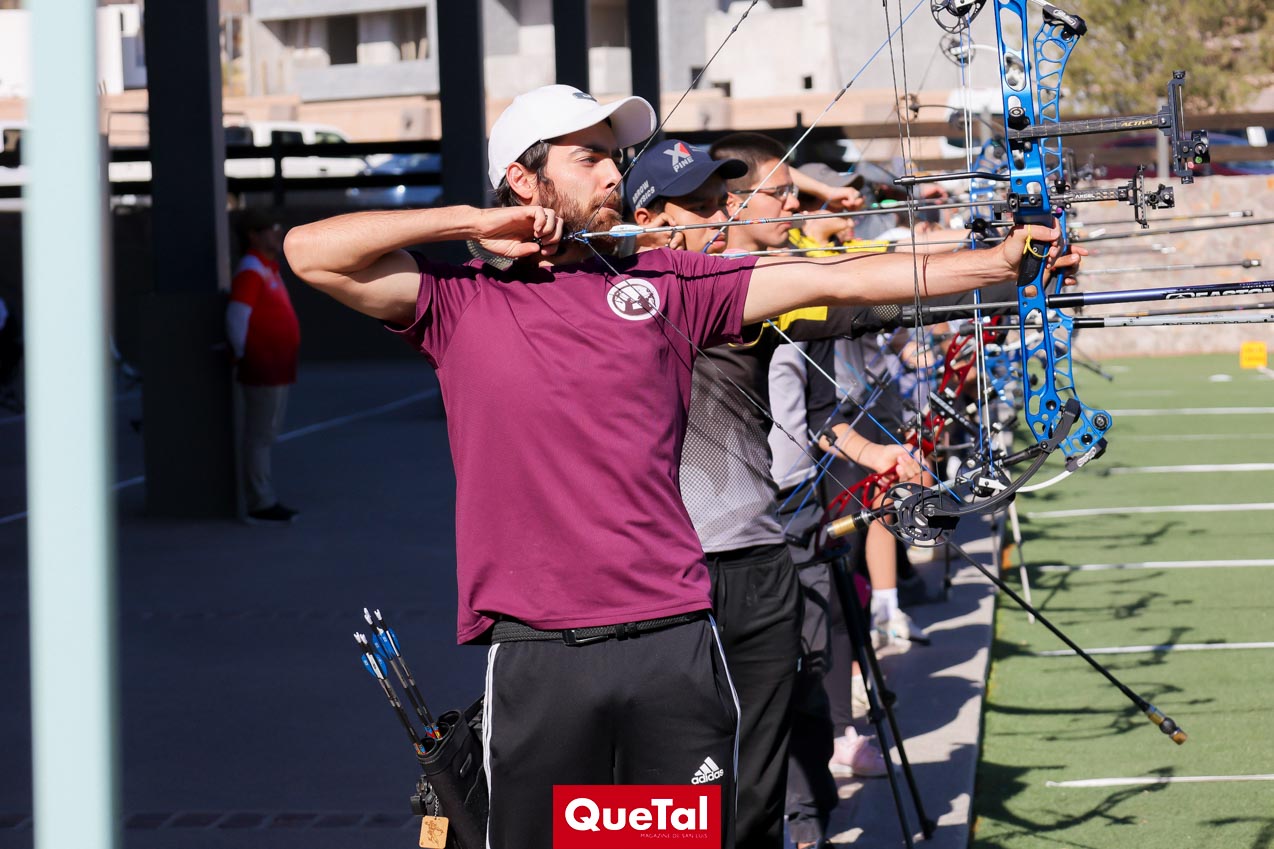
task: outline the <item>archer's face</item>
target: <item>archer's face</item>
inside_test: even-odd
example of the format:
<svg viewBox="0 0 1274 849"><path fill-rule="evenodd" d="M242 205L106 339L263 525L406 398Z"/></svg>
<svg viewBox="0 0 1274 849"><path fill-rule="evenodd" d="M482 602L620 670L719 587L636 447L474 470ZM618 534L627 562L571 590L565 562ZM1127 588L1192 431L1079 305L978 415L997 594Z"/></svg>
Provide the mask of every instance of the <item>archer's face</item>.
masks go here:
<svg viewBox="0 0 1274 849"><path fill-rule="evenodd" d="M614 134L607 124L601 123L553 140L543 172L545 178L537 185L533 202L554 209L563 218L565 230L572 231L581 229L606 230L621 222L620 171L618 167L619 152Z"/></svg>
<svg viewBox="0 0 1274 849"><path fill-rule="evenodd" d="M723 178L714 174L692 193L666 200L664 211L667 218L674 224L679 225L723 222L727 219L726 208L727 194ZM684 231L686 250L698 252L719 253L725 249L726 241L725 233L712 228Z"/></svg>
<svg viewBox="0 0 1274 849"><path fill-rule="evenodd" d="M729 211L736 216L736 220L745 221L753 219L789 216L798 209L798 202L788 166L776 160L768 160L761 163L749 177L755 181L745 190L731 192L729 196ZM732 227L729 236L729 249L748 250L777 248L787 245L787 232L792 224L780 222L767 224L754 224Z"/></svg>

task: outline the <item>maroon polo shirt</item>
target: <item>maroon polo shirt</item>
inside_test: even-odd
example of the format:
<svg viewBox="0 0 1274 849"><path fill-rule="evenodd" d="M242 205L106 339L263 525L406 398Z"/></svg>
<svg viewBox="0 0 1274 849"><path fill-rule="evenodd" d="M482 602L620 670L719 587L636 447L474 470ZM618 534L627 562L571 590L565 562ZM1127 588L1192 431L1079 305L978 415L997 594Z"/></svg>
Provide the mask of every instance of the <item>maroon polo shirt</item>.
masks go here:
<svg viewBox="0 0 1274 849"><path fill-rule="evenodd" d="M610 263L618 275L598 259L572 266L494 271L476 262L461 266L438 264L416 255L421 274L414 324L395 331L426 356L438 372L457 482L458 641L478 640L500 615L543 629L594 626L670 616L710 608L709 580L700 543L681 499L678 478L696 348L738 340L753 262L657 249Z"/></svg>

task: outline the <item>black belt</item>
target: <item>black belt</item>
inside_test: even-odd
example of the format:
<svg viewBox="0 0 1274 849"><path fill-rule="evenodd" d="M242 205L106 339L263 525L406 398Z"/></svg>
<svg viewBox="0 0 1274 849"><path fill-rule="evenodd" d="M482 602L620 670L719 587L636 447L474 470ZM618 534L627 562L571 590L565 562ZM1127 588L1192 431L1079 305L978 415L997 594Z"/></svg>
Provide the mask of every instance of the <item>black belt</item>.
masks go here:
<svg viewBox="0 0 1274 849"><path fill-rule="evenodd" d="M641 634L660 630L701 620L707 618L707 611L698 611L673 616L612 625L574 628L559 630L539 630L515 620L503 620L496 622L491 633L491 643L534 641L559 641L569 646L580 646L612 639L622 640L636 637Z"/></svg>

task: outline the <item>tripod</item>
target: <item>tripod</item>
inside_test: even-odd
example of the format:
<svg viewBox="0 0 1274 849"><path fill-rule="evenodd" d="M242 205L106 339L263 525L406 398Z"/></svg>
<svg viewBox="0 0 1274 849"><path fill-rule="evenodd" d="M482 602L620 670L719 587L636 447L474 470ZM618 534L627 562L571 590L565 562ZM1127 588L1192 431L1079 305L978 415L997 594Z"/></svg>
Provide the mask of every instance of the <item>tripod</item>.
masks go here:
<svg viewBox="0 0 1274 849"><path fill-rule="evenodd" d="M851 647L866 689L869 707L868 718L875 728L885 756L889 784L906 846L911 849L914 843L900 784L905 780L924 838L930 838L936 826L926 815L897 721L883 683L883 677L871 639L867 618L858 601L846 557L841 554L818 558L826 563L831 574L832 584L851 632ZM902 776L889 751L889 742L897 750Z"/></svg>
<svg viewBox="0 0 1274 849"><path fill-rule="evenodd" d="M914 843L900 787L898 768L889 752L889 741L897 749L899 761L924 838L930 838L937 825L926 816L918 789L892 707L891 699L885 697L884 681L872 641L869 624L853 586L850 566L844 553L822 556L832 574L832 590L836 593L851 634L850 644L864 683L869 703L868 717L874 726L885 758L889 783L905 844L909 849L913 849ZM820 480L818 485L823 504L830 503L827 480ZM888 737L885 732L886 724L889 729Z"/></svg>

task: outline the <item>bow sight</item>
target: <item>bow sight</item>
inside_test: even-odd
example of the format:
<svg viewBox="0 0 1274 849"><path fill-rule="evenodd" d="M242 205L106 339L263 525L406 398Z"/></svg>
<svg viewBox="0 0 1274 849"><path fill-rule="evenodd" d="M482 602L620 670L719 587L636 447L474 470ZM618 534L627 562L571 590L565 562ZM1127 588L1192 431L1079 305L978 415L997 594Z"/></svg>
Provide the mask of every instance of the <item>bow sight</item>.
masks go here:
<svg viewBox="0 0 1274 849"><path fill-rule="evenodd" d="M1023 168L1036 141L1049 138L1151 129L1160 129L1169 141L1172 173L1184 184L1193 183L1194 169L1210 161L1208 134L1206 130L1189 130L1185 128L1182 92L1186 71L1174 71L1167 89L1168 103L1158 113L1148 115L1034 123L1026 104L1014 94L1006 96L1006 135L1013 166ZM1137 222L1147 228L1146 209L1172 208L1175 202L1172 189L1161 184L1156 191L1145 192L1143 178L1144 168L1139 168L1136 176L1125 185L1108 189L1073 191L1060 178L1056 181L1050 198L1054 206L1065 208L1077 202L1112 201L1126 202L1133 206ZM1042 193L1036 192L1010 191L1007 197L1008 208L1013 212L1039 212L1045 210Z"/></svg>

